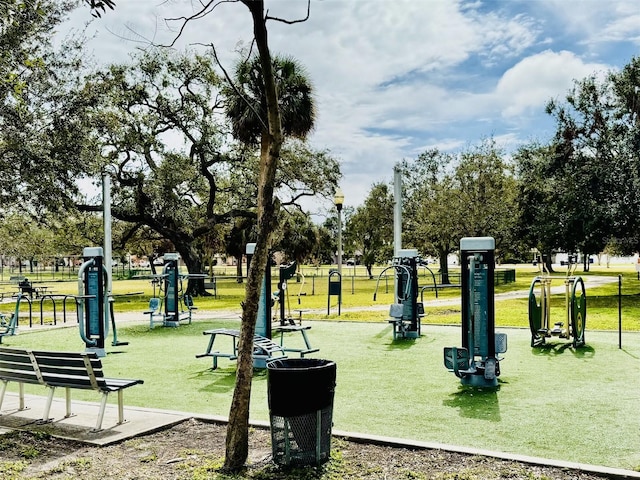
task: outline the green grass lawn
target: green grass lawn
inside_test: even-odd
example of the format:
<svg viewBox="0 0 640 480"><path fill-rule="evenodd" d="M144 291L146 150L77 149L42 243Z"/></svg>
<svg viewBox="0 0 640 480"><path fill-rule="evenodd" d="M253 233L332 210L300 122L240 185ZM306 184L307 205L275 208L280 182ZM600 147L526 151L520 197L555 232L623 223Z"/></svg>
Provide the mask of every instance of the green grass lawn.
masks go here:
<svg viewBox="0 0 640 480"><path fill-rule="evenodd" d="M310 333L312 345L321 349L314 357L335 360L338 372L334 412L334 429L430 441L624 468L640 468L640 452L637 447L640 403L638 384L640 365L640 333L626 333L624 349L617 349L617 335L613 332L587 332L588 347L574 350L561 343L539 350L530 348L527 329L508 329L509 349L502 364L500 391L467 390L442 364L442 351L445 346L461 345L458 327L424 326L422 338L416 340L392 341L391 327L384 323L313 321ZM227 416L235 379L235 364L221 358L219 370L212 371L210 358L195 359L195 354L205 351L207 339L201 331L217 327L237 327L237 321L197 322L174 329L158 328L150 331L145 325L124 325L119 330L119 338L131 342L128 346L108 348L104 369L109 376L143 378L146 384L125 391L125 404ZM81 351L83 345L75 328L44 330L5 338L5 345ZM268 420L267 379L265 371L256 371L252 393L251 419ZM97 401L97 395L91 392L73 391L73 398ZM292 336L286 339L288 345L295 346L299 338ZM43 394L42 388L30 387L27 392Z"/></svg>
<svg viewBox="0 0 640 480"><path fill-rule="evenodd" d="M632 267L604 272L623 275L623 349L618 349L617 283L588 290L587 347L575 350L562 342L540 349L531 349L525 298L496 302L496 320L500 330L508 333L509 347L501 366L500 388L497 392L464 389L457 378L443 367L443 347L461 345L460 306L428 307L420 339L393 341L385 310L376 313L365 308L378 304L388 304L392 294L385 292L381 281L377 302L372 302L376 279L353 278L354 294L346 280L343 284L343 315L314 315L309 334L313 346L321 349L313 357L335 360L338 370L334 415L334 429L445 443L630 469L639 469L640 384L640 286ZM221 327L238 328L238 320L197 321L190 325L150 330L147 324L119 324L118 338L130 342L128 346L106 348L105 371L109 376L143 378L145 383L125 391L125 405L161 408L207 414L228 415L235 378L235 363L221 359L220 368L212 372L210 358L195 359L195 354L204 352L208 340L201 331ZM77 351L84 348L76 328L46 329L35 332L21 326L19 336L5 337L2 345ZM144 292L140 295L117 298L116 312L144 310L152 293L150 283L139 280L114 282L114 293ZM232 280L219 286L218 298L195 299L200 311L237 310L245 287ZM251 419L268 421L267 380L265 371L256 371L252 392ZM326 278L311 286L307 277L299 308L327 309ZM536 272L529 265L519 270L517 283L496 287L496 293L513 290L527 290ZM553 295L552 318L563 318L564 295ZM293 282L289 287L291 308L298 308L298 290ZM75 391L72 398L97 401L96 393ZM459 301L459 290L444 290L442 297ZM73 293L76 284L61 283L56 286ZM286 344L295 348L298 336L286 337ZM43 389L31 386L26 391L41 394ZM603 274L603 269L593 268L592 274Z"/></svg>

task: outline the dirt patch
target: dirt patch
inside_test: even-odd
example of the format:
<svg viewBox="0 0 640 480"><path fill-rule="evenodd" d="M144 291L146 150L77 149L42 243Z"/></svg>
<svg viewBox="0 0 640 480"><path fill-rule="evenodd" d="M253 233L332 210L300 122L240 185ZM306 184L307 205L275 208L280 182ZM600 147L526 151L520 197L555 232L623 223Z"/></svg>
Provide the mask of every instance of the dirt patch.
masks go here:
<svg viewBox="0 0 640 480"><path fill-rule="evenodd" d="M129 479L235 479L285 480L316 479L320 480L361 479L373 480L392 479L490 480L495 479L564 480L591 480L610 478L578 471L536 466L484 457L450 453L438 450L416 450L380 446L334 439L332 446L332 460L322 466L288 469L275 466L271 461L270 432L264 429L252 429L250 435L250 466L240 475L231 476L220 473L224 455L225 426L192 419L168 429L106 447L94 447L72 441L61 440L42 433L14 432L0 436L0 448L2 455L0 462L0 479L65 479L102 480L106 478Z"/></svg>

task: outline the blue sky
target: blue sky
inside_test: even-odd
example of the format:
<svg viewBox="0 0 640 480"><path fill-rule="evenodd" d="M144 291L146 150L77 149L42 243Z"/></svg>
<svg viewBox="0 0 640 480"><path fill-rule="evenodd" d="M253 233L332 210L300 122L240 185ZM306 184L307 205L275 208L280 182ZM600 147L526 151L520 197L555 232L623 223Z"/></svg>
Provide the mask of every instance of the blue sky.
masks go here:
<svg viewBox="0 0 640 480"><path fill-rule="evenodd" d="M563 99L574 79L621 68L637 53L640 45L640 9L636 0L524 0L490 1L434 0L312 0L309 21L292 25L269 23L271 51L294 56L305 66L315 86L318 124L310 140L315 147L329 149L341 162L346 205L359 206L375 182L392 182L393 165L405 158L413 158L426 149L436 147L446 151L459 151L492 135L508 152L533 139L548 140L553 132L553 124L543 111L549 98ZM189 0L117 0L117 8L90 24L88 31L95 34L89 46L99 62L126 61L130 52L149 43L169 43L175 36L176 23L165 19L191 15L200 2ZM199 45L214 43L222 62L230 69L238 58L238 50L250 44L252 28L250 15L242 4L223 2L209 15L189 25L176 47L207 48ZM265 0L271 15L289 19L301 18L307 13L305 0ZM76 10L67 26L79 26L90 18L87 9ZM316 214L332 207L329 201L316 208Z"/></svg>

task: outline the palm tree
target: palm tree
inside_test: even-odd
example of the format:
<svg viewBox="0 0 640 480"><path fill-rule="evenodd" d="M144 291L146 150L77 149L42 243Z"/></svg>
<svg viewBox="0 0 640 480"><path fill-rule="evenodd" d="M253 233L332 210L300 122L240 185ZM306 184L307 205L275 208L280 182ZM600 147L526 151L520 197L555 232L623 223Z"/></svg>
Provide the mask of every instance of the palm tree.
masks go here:
<svg viewBox="0 0 640 480"><path fill-rule="evenodd" d="M234 84L226 86L223 90L226 100L226 115L231 123L233 136L242 143L254 146L263 142L267 128L267 107L260 59L255 55L249 61L238 63L235 73ZM313 128L315 120L315 107L312 91L312 86L303 67L293 57L272 57L272 66L278 94L278 104L281 116L282 133L286 137L292 137L304 140Z"/></svg>

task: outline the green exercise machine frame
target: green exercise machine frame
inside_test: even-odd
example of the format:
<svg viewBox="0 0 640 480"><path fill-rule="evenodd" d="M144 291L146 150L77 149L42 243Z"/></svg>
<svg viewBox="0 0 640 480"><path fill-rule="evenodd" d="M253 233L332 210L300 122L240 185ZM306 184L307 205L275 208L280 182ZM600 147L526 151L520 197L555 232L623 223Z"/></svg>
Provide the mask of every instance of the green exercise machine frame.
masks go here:
<svg viewBox="0 0 640 480"><path fill-rule="evenodd" d="M547 339L553 337L572 340L573 348L585 346L585 331L587 311L586 291L582 277L573 275L577 265L577 256L569 255L567 263L568 267L566 277L564 276L566 317L564 321L555 322L552 327L550 313L551 285L554 280L560 278L551 276L542 259L538 259L538 264L540 275L533 279L529 292L528 314L531 333L531 347L537 347L545 345Z"/></svg>
<svg viewBox="0 0 640 480"><path fill-rule="evenodd" d="M495 298L494 294L495 242L494 237L465 237L460 240L461 279L462 347L444 347L444 366L460 378L462 385L481 388L496 388L499 384L501 354L507 352L507 334L495 332Z"/></svg>

